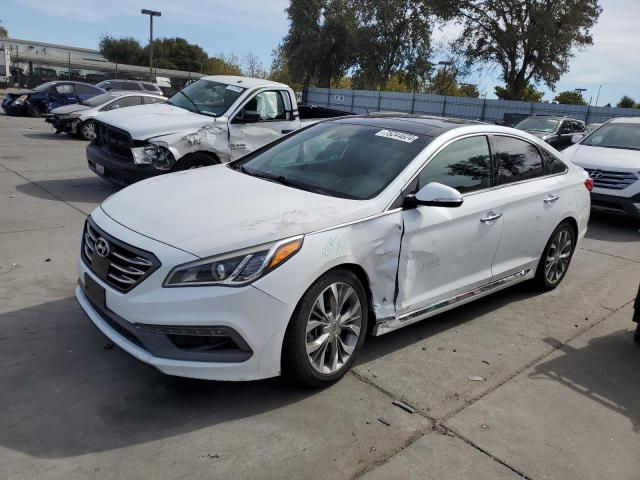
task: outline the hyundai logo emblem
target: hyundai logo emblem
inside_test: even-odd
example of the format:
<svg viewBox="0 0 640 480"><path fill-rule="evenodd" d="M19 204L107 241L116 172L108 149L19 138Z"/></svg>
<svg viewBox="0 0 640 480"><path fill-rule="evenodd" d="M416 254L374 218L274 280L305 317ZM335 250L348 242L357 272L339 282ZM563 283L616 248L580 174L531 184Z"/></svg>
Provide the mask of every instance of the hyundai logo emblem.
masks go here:
<svg viewBox="0 0 640 480"><path fill-rule="evenodd" d="M103 258L106 258L110 253L110 246L108 242L102 237L100 237L96 240L95 245L95 250L98 255Z"/></svg>
<svg viewBox="0 0 640 480"><path fill-rule="evenodd" d="M600 179L604 177L604 173L596 170L592 170L594 171L589 172L591 178L594 179Z"/></svg>

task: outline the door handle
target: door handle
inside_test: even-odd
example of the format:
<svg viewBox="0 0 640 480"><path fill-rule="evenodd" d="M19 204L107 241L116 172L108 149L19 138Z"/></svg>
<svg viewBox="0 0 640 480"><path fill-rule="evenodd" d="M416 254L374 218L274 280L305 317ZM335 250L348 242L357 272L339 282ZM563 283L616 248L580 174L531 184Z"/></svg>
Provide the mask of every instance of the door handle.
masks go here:
<svg viewBox="0 0 640 480"><path fill-rule="evenodd" d="M290 133L294 131L293 129L283 129L285 130L281 130L282 135L283 134L287 134Z"/></svg>
<svg viewBox="0 0 640 480"><path fill-rule="evenodd" d="M556 202L561 197L553 195L549 195L542 201L546 204L552 204Z"/></svg>
<svg viewBox="0 0 640 480"><path fill-rule="evenodd" d="M499 213L489 212L489 214L485 217L484 217L479 220L483 223L492 222L490 221L496 220L502 217L503 213Z"/></svg>

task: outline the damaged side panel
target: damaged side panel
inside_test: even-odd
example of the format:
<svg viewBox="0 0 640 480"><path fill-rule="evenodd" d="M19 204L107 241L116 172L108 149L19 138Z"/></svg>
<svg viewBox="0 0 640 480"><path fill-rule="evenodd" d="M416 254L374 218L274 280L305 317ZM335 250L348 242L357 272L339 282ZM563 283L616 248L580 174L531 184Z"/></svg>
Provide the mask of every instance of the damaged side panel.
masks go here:
<svg viewBox="0 0 640 480"><path fill-rule="evenodd" d="M153 138L149 142L166 146L172 153L176 161L188 154L203 151L214 153L219 158L222 163L228 162L231 158L231 153L228 138L228 131L226 122L208 122L195 131L187 134L180 132Z"/></svg>

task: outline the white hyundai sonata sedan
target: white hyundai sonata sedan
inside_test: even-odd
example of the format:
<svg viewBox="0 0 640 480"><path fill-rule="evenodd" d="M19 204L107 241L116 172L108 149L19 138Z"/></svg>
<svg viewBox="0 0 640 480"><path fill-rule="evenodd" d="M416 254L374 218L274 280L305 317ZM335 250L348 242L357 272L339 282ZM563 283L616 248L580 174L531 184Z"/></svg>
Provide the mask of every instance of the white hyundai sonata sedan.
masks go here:
<svg viewBox="0 0 640 480"><path fill-rule="evenodd" d="M345 375L361 350L367 334L381 335L529 279L545 290L555 288L564 278L578 241L584 236L589 215L591 181L583 170L562 159L554 148L526 133L508 128L436 118L409 116L366 116L331 120L303 129L229 164L175 173L142 181L110 197L87 218L81 245L77 299L93 323L111 340L133 356L169 375L222 380L251 380L286 374L308 386L324 386Z"/></svg>

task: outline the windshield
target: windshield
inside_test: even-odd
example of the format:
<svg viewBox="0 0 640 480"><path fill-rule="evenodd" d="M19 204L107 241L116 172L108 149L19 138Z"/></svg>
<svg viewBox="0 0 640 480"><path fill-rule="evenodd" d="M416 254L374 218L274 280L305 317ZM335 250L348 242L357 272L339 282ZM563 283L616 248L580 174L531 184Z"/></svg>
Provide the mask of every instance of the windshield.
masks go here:
<svg viewBox="0 0 640 480"><path fill-rule="evenodd" d="M373 198L391 183L432 139L426 136L343 122L326 122L309 127L263 151L251 156L248 160L239 162L231 166L248 174L269 179L293 187L333 196L360 200Z"/></svg>
<svg viewBox="0 0 640 480"><path fill-rule="evenodd" d="M611 123L603 125L584 139L580 144L585 145L609 148L618 148L625 149L640 150L640 124Z"/></svg>
<svg viewBox="0 0 640 480"><path fill-rule="evenodd" d="M559 122L558 120L531 117L524 120L519 123L513 127L521 130L532 131L538 131L542 132L551 133L555 132Z"/></svg>
<svg viewBox="0 0 640 480"><path fill-rule="evenodd" d="M101 94L82 101L81 103L88 106L93 107L99 106L117 97L118 96L110 93L104 93L106 94Z"/></svg>
<svg viewBox="0 0 640 480"><path fill-rule="evenodd" d="M48 89L52 87L57 83L55 82L48 82L34 88L34 90L39 92L48 90Z"/></svg>
<svg viewBox="0 0 640 480"><path fill-rule="evenodd" d="M168 103L178 107L186 109L192 112L212 116L219 116L226 112L240 95L244 92L245 88L240 87L203 79L200 79L184 88L168 100Z"/></svg>

